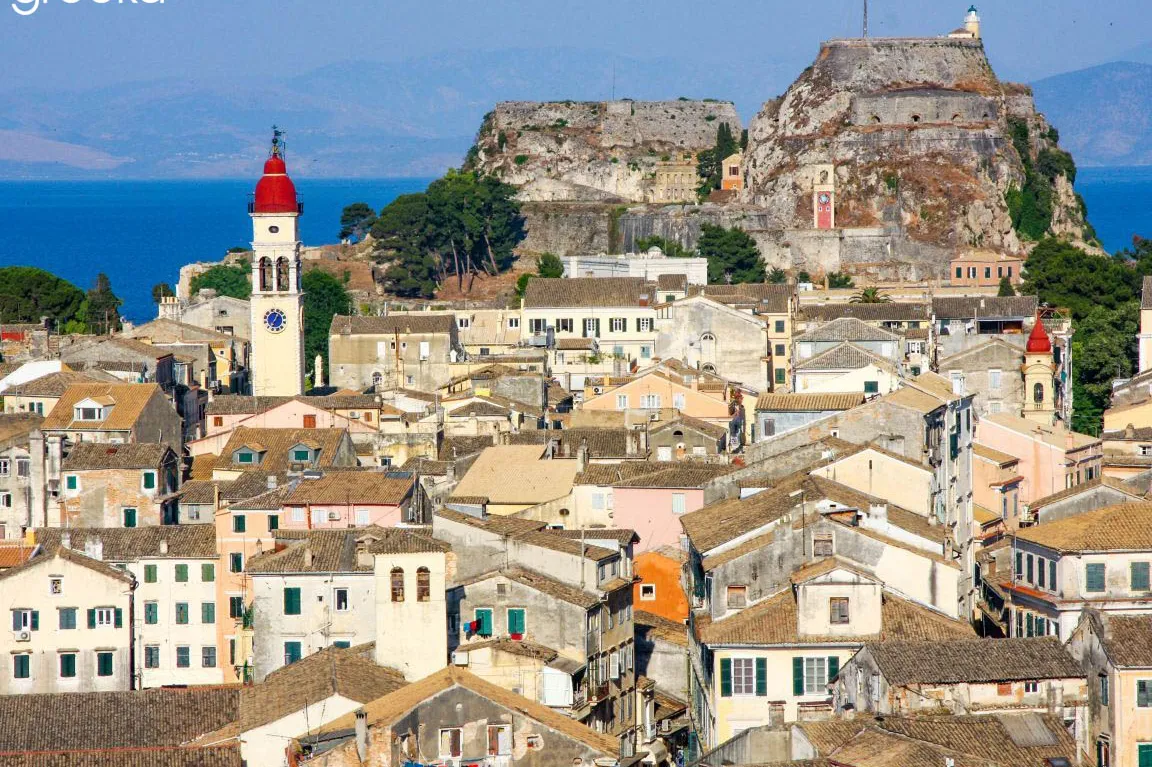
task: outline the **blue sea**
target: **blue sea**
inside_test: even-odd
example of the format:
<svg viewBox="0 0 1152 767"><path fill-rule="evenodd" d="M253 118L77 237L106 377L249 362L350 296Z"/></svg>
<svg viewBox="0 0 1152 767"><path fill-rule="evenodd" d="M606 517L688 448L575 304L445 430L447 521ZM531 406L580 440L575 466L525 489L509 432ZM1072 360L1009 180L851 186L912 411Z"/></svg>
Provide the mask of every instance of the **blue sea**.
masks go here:
<svg viewBox="0 0 1152 767"><path fill-rule="evenodd" d="M203 181L0 182L0 265L38 265L87 289L101 270L110 276L114 291L124 300L123 315L138 322L155 316L150 289L158 282L176 282L180 266L190 262L220 260L228 248L248 244L252 233L246 207L255 179ZM1109 252L1127 247L1135 234L1152 238L1152 167L1080 169L1076 186L1088 205L1090 219ZM299 178L295 180L306 210L301 222L303 240L312 246L336 241L342 207L361 200L379 210L398 195L424 189L429 179L380 179L328 180Z"/></svg>

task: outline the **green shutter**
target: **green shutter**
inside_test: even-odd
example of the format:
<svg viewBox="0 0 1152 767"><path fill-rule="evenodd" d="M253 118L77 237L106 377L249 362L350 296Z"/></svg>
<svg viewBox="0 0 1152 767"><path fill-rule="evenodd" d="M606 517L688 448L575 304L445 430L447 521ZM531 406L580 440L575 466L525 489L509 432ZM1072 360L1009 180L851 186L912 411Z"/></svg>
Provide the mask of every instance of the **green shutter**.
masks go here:
<svg viewBox="0 0 1152 767"><path fill-rule="evenodd" d="M827 678L830 683L839 671L839 660L838 656L828 656L827 661Z"/></svg>
<svg viewBox="0 0 1152 767"><path fill-rule="evenodd" d="M518 608L508 609L508 630L509 634L521 634L525 633L525 610Z"/></svg>
<svg viewBox="0 0 1152 767"><path fill-rule="evenodd" d="M492 636L492 609L477 609L475 612L475 618L479 625L479 634L483 636Z"/></svg>
<svg viewBox="0 0 1152 767"><path fill-rule="evenodd" d="M767 695L767 658L760 657L755 659L755 694L762 697Z"/></svg>
<svg viewBox="0 0 1152 767"><path fill-rule="evenodd" d="M204 563L202 566L202 582L214 582L214 564L208 563Z"/></svg>
<svg viewBox="0 0 1152 767"><path fill-rule="evenodd" d="M177 564L175 567L175 581L181 583L188 582L188 566L185 564Z"/></svg>
<svg viewBox="0 0 1152 767"><path fill-rule="evenodd" d="M145 625L155 625L158 621L158 607L156 602L147 602L144 604L145 612Z"/></svg>
<svg viewBox="0 0 1152 767"><path fill-rule="evenodd" d="M1138 767L1152 767L1152 744L1138 744Z"/></svg>
<svg viewBox="0 0 1152 767"><path fill-rule="evenodd" d="M793 694L797 696L803 695L805 690L804 677L804 657L794 657L792 662L793 680Z"/></svg>
<svg viewBox="0 0 1152 767"><path fill-rule="evenodd" d="M1145 591L1149 590L1149 562L1135 562L1131 564L1131 588L1135 591Z"/></svg>
<svg viewBox="0 0 1152 767"><path fill-rule="evenodd" d="M144 489L154 489L156 486L156 477L155 472L148 471L143 474L143 485Z"/></svg>
<svg viewBox="0 0 1152 767"><path fill-rule="evenodd" d="M96 629L96 609L87 609L87 621L89 629Z"/></svg>
<svg viewBox="0 0 1152 767"><path fill-rule="evenodd" d="M289 587L284 589L284 613L287 615L299 615L301 612L301 600L300 589L296 587Z"/></svg>
<svg viewBox="0 0 1152 767"><path fill-rule="evenodd" d="M1105 565L1102 563L1092 563L1086 565L1085 571L1086 591L1091 592L1103 592L1105 589Z"/></svg>
<svg viewBox="0 0 1152 767"><path fill-rule="evenodd" d="M270 514L268 517L268 531L275 531L279 529L278 520L278 515L274 514Z"/></svg>
<svg viewBox="0 0 1152 767"><path fill-rule="evenodd" d="M35 610L31 612L31 624L30 628L34 631L39 630L39 612Z"/></svg>
<svg viewBox="0 0 1152 767"><path fill-rule="evenodd" d="M211 602L204 602L202 605L202 623L207 624L215 624L215 603Z"/></svg>
<svg viewBox="0 0 1152 767"><path fill-rule="evenodd" d="M145 565L144 572L144 579L146 583L155 583L157 580L157 565Z"/></svg>
<svg viewBox="0 0 1152 767"><path fill-rule="evenodd" d="M721 697L730 697L732 694L732 682L731 677L732 663L731 659L725 658L720 660L721 674Z"/></svg>
<svg viewBox="0 0 1152 767"><path fill-rule="evenodd" d="M121 608L114 608L114 628L122 628L123 622L123 616Z"/></svg>

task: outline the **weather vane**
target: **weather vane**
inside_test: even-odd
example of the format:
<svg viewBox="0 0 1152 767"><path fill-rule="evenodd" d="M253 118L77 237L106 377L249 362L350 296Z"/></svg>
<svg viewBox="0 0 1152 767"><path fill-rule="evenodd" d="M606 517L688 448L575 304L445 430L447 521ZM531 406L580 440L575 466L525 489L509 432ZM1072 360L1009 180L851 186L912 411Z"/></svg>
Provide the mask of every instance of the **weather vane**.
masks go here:
<svg viewBox="0 0 1152 767"><path fill-rule="evenodd" d="M277 125L273 125L272 130L273 134L271 150L271 156L276 157L283 157L285 143L283 139L284 133Z"/></svg>

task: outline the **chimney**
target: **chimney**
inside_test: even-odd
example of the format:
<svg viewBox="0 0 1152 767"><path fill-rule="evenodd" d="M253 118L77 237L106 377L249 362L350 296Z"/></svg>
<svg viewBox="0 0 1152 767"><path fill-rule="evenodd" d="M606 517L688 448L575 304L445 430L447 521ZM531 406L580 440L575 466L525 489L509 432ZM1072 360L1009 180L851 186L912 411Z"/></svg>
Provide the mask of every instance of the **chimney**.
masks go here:
<svg viewBox="0 0 1152 767"><path fill-rule="evenodd" d="M887 504L871 504L869 510L869 514L874 521L881 522L887 522Z"/></svg>
<svg viewBox="0 0 1152 767"><path fill-rule="evenodd" d="M169 551L169 545L167 539L162 539L159 544L159 553L162 555L167 555Z"/></svg>
<svg viewBox="0 0 1152 767"><path fill-rule="evenodd" d="M587 438L585 437L581 439L581 444L577 454L577 472L581 472L584 471L588 462L588 452Z"/></svg>
<svg viewBox="0 0 1152 767"><path fill-rule="evenodd" d="M1065 439L1066 449L1071 450L1075 448L1075 439L1074 432L1070 430L1066 431Z"/></svg>
<svg viewBox="0 0 1152 767"><path fill-rule="evenodd" d="M1135 428L1133 424L1129 423L1125 428L1125 439L1130 440L1135 439Z"/></svg>
<svg viewBox="0 0 1152 767"><path fill-rule="evenodd" d="M313 378L314 388L323 388L325 384L323 366L323 360L322 355L318 354L315 356L314 367L314 376Z"/></svg>
<svg viewBox="0 0 1152 767"><path fill-rule="evenodd" d="M101 540L97 537L86 538L84 554L93 559L103 560L103 545Z"/></svg>
<svg viewBox="0 0 1152 767"><path fill-rule="evenodd" d="M303 550L304 567L310 569L313 565L313 553L310 544L305 544L304 551Z"/></svg>
<svg viewBox="0 0 1152 767"><path fill-rule="evenodd" d="M625 433L626 451L626 455L631 456L636 453L636 443L639 439L638 434L634 432L629 431Z"/></svg>
<svg viewBox="0 0 1152 767"><path fill-rule="evenodd" d="M269 474L266 479L266 490L275 490L278 486L278 477L274 474Z"/></svg>
<svg viewBox="0 0 1152 767"><path fill-rule="evenodd" d="M71 549L71 535L69 531L64 531L61 536L61 546L67 549Z"/></svg>
<svg viewBox="0 0 1152 767"><path fill-rule="evenodd" d="M355 734L357 754L361 764L367 760L368 750L366 711L363 709L358 709L355 714Z"/></svg>

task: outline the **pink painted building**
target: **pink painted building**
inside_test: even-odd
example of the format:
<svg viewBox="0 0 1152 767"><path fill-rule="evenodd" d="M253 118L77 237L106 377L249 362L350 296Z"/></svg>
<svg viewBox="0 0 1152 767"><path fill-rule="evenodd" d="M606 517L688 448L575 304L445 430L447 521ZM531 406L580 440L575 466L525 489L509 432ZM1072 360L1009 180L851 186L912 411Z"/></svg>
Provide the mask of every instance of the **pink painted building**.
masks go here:
<svg viewBox="0 0 1152 767"><path fill-rule="evenodd" d="M405 521L414 485L414 475L408 472L392 471L351 471L328 471L318 479L302 479L283 501L283 508L279 518L281 529L339 529L371 526L392 527Z"/></svg>
<svg viewBox="0 0 1152 767"><path fill-rule="evenodd" d="M1099 439L1071 431L1059 424L1048 426L1008 413L986 415L977 426L976 441L989 448L1019 459L1016 471L1023 479L1019 486L1019 503L1026 504L1101 476L1102 444Z"/></svg>
<svg viewBox="0 0 1152 767"><path fill-rule="evenodd" d="M305 428L346 429L355 442L359 442L377 433L383 405L366 395L321 397L258 397L235 395L225 395L214 398L207 407L205 437L188 443L189 454L196 455L207 453L219 454L237 427L292 429Z"/></svg>

